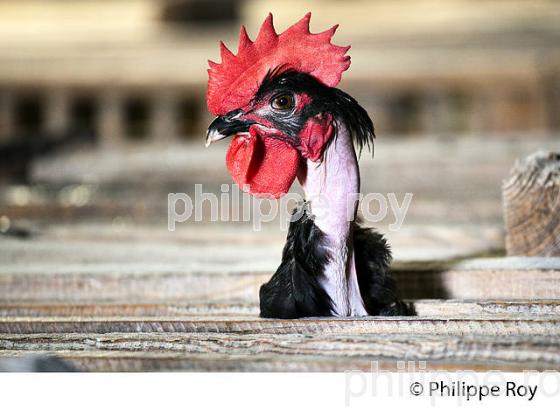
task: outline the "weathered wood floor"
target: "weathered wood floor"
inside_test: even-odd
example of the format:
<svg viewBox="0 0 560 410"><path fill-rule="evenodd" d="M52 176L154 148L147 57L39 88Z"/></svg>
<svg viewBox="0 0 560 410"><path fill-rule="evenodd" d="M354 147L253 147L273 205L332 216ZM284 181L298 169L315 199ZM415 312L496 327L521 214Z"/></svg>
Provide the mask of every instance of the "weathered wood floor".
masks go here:
<svg viewBox="0 0 560 410"><path fill-rule="evenodd" d="M558 301L472 302L421 300L415 302L420 316L413 318L308 319L294 321L258 319L256 305L243 303L200 305L158 304L131 305L113 304L5 304L0 307L0 357L10 357L33 353L55 353L68 360L79 369L100 371L169 370L332 370L369 369L373 361L383 368L402 368L406 361L417 361L416 368L538 370L560 368L560 307Z"/></svg>
<svg viewBox="0 0 560 410"><path fill-rule="evenodd" d="M370 370L374 366L385 369L498 369L514 371L560 369L560 260L552 258L475 258L466 256L461 260L419 261L400 260L393 265L404 296L415 303L417 317L283 320L267 320L258 317L258 287L271 275L268 263L253 263L260 255L241 245L236 258L239 264L224 268L218 257L207 259L209 254L191 249L181 256L168 250L166 264L150 263L144 248L127 250L138 256L137 263L114 262L128 245L113 243L119 250L98 256L99 249L68 240L51 246L44 237L26 245L5 240L0 265L0 358L37 354L56 354L83 371L153 371L157 370L224 371L318 371ZM215 250L204 247L210 255Z"/></svg>
<svg viewBox="0 0 560 410"><path fill-rule="evenodd" d="M34 175L51 187L0 187L0 216L7 215L15 228L30 226L30 233L21 237L0 235L0 359L39 353L57 354L81 370L96 371L214 370L219 371L319 371L370 370L373 364L388 369L560 370L560 259L548 258L504 258L504 239L500 185L515 159L542 147L560 151L559 139L541 141L523 137L515 142L484 138L472 140L383 142L374 159L362 158L364 192L397 192L400 201L405 192L414 192L414 200L401 230L387 233L394 252L394 269L403 298L413 301L419 316L408 318L268 320L258 319L258 290L278 265L285 236L275 222L254 233L249 224L184 223L174 232L167 232L167 193L191 190L195 182L219 193L220 183L231 183L223 165L223 152L181 147L158 152L151 146L137 152L90 152L79 155L46 159L35 168ZM75 195L78 202L65 203L65 197Z"/></svg>

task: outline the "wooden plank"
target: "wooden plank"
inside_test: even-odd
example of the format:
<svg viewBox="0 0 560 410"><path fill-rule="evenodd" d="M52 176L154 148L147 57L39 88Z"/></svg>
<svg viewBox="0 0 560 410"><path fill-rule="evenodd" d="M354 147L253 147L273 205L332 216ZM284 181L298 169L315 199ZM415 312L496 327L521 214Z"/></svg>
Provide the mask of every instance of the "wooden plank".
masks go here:
<svg viewBox="0 0 560 410"><path fill-rule="evenodd" d="M196 368L210 370L217 365L226 370L248 370L243 359L253 366L261 361L261 370L272 361L285 362L276 370L326 370L336 362L336 371L357 368L371 370L372 362L393 363L400 361L400 370L404 370L405 361L415 361L416 370L438 366L463 366L469 368L483 364L489 368L515 366L522 368L558 369L560 365L559 340L546 337L511 336L507 337L465 337L422 335L358 335L354 334L330 335L321 334L305 335L294 334L280 335L260 334L256 335L207 333L201 334L161 334L137 333L131 334L114 333L106 335L90 334L58 334L0 335L0 358L34 352L54 354L67 358L86 357L93 362L106 359L158 360L160 369L170 365L168 360L178 360L182 369ZM141 370L145 368L130 367L119 370Z"/></svg>
<svg viewBox="0 0 560 410"><path fill-rule="evenodd" d="M458 318L372 317L362 318L325 318L290 320L274 320L251 317L217 317L207 318L203 317L181 318L170 317L96 318L73 317L61 318L52 317L46 318L0 318L0 333L17 334L48 333L124 333L147 332L182 333L228 333L251 334L287 334L291 333L302 334L386 334L463 335L503 335L560 336L560 318L480 318L476 319Z"/></svg>
<svg viewBox="0 0 560 410"><path fill-rule="evenodd" d="M258 316L259 309L257 304L241 302L237 303L197 303L187 304L183 303L151 304L146 303L130 304L119 303L67 304L27 304L23 303L5 304L0 305L0 317L47 317L51 316L62 317L136 317L140 316L149 317L167 316L171 317L206 316Z"/></svg>
<svg viewBox="0 0 560 410"><path fill-rule="evenodd" d="M274 271L281 260L281 253L287 233L281 230L279 224L262 232L255 232L249 224L234 228L223 222L212 228L205 226L179 226L176 232L168 232L166 223L158 227L138 229L117 229L110 224L97 224L85 229L68 225L66 229L48 231L30 226L30 240L24 241L4 238L0 244L0 272L47 273L66 273L76 269L93 272L96 266L118 272L119 266L139 269L142 265L152 269L174 267L179 271L221 272L228 271ZM477 255L491 253L501 249L502 233L496 228L475 227L467 230L442 226L408 226L397 233L391 232L385 233L394 250L395 262L430 262L436 260L454 260L470 258ZM17 228L17 218L12 218L13 226ZM8 191L5 196L16 195ZM81 217L88 217L86 212Z"/></svg>
<svg viewBox="0 0 560 410"><path fill-rule="evenodd" d="M483 317L488 316L495 317L504 316L533 317L555 315L560 315L560 300L465 300L417 300L414 304L418 316L433 316L456 317L462 316L467 317L478 316Z"/></svg>
<svg viewBox="0 0 560 410"><path fill-rule="evenodd" d="M555 270L489 270L485 269L479 270L452 269L430 270L423 271L394 269L400 294L405 299L428 298L455 299L555 299L560 298L560 274Z"/></svg>
<svg viewBox="0 0 560 410"><path fill-rule="evenodd" d="M253 301L257 300L259 286L269 279L270 274L249 272L239 273L207 274L196 272L186 273L157 270L151 273L138 273L134 268L129 270L120 266L116 273L112 267L98 273L58 274L0 274L0 301L5 302L92 302L96 303L126 301L132 302L189 301L223 301L236 300Z"/></svg>
<svg viewBox="0 0 560 410"><path fill-rule="evenodd" d="M0 265L0 303L26 302L31 303L54 302L91 303L127 302L131 303L190 302L224 302L239 301L257 304L259 287L270 278L272 271L257 269L253 271L244 270L243 266L207 266L201 270L189 270L180 264L82 264L54 265L32 263L24 265ZM395 263L393 267L402 298L408 299L560 299L560 258L482 258L458 262Z"/></svg>
<svg viewBox="0 0 560 410"><path fill-rule="evenodd" d="M200 316L204 317L213 316L259 316L259 305L255 303L231 302L233 303L140 303L134 304L118 303L66 304L34 304L24 303L0 304L0 317L133 317L181 317ZM425 317L517 317L515 318L560 316L560 300L523 300L519 301L503 300L430 300L417 300L413 302L418 316Z"/></svg>
<svg viewBox="0 0 560 410"><path fill-rule="evenodd" d="M99 372L132 372L165 371L254 372L294 372L298 371L313 372L340 372L356 370L367 372L380 370L395 371L436 370L447 371L490 371L494 370L518 372L531 370L535 371L556 370L555 366L537 362L523 363L513 363L487 360L482 362L469 361L465 362L443 361L430 361L415 368L411 362L361 359L349 358L342 359L336 358L330 358L298 357L296 361L293 356L271 355L263 355L258 357L213 355L201 355L180 353L96 352L77 352L59 351L57 355L80 371ZM16 358L24 356L27 352L6 350L0 352L0 358ZM52 354L52 351L40 351L36 354Z"/></svg>
<svg viewBox="0 0 560 410"><path fill-rule="evenodd" d="M504 216L506 228L506 246L508 255L533 256L560 256L560 219L558 215L560 208L560 154L551 152L539 151L517 162L510 172L510 178L504 182L502 189L503 195Z"/></svg>

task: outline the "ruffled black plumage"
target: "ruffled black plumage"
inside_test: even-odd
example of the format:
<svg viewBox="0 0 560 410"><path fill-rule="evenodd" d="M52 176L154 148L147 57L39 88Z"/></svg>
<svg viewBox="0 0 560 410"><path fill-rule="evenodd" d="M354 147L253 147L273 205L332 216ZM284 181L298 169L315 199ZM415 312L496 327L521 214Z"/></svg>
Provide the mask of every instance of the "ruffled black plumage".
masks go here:
<svg viewBox="0 0 560 410"><path fill-rule="evenodd" d="M364 228L355 224L354 233L354 247L356 270L360 292L367 312L371 315L390 316L411 315L415 314L413 307L400 300L398 296L396 282L389 268L392 258L390 248L383 236L371 228Z"/></svg>
<svg viewBox="0 0 560 410"><path fill-rule="evenodd" d="M315 316L332 316L332 301L319 282L326 264L329 260L329 256L323 244L324 234L314 223L304 204L302 208L297 209L294 213L302 217L290 223L286 244L283 251L282 262L269 282L263 285L260 290L260 302L261 316L269 318L295 318ZM371 315L414 315L413 308L399 299L396 290L396 284L389 269L391 258L391 252L384 238L372 229L361 228L356 224L354 228L354 250L359 287L366 310Z"/></svg>
<svg viewBox="0 0 560 410"><path fill-rule="evenodd" d="M329 258L326 251L322 245L324 236L305 210L300 208L294 211L294 215L302 216L291 222L283 252L282 261L271 280L260 287L260 308L262 317L277 318L295 318L309 316L330 316L332 311L332 301L320 284L319 279Z"/></svg>

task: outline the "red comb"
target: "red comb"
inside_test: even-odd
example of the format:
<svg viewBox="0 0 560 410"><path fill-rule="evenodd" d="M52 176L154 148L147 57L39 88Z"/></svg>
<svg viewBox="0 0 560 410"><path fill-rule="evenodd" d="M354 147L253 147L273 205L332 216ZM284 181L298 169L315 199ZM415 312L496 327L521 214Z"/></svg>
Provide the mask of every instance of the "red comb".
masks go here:
<svg viewBox="0 0 560 410"><path fill-rule="evenodd" d="M281 66L312 75L327 86L334 87L339 83L343 72L350 66L350 57L345 55L350 47L334 46L330 41L338 26L338 24L323 33L313 34L309 33L309 21L312 13L307 13L303 18L281 34L277 34L273 26L272 14L269 14L262 25L258 35L254 42L249 39L245 27L241 26L238 52L236 56L220 41L222 64L210 61L207 101L209 111L215 115L220 115L245 106L255 94L261 82L269 71Z"/></svg>

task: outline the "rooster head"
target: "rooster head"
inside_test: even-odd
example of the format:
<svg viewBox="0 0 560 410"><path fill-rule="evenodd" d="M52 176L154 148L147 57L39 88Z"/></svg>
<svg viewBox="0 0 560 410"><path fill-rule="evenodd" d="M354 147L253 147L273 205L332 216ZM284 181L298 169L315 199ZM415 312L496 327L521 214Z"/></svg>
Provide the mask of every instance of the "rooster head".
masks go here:
<svg viewBox="0 0 560 410"><path fill-rule="evenodd" d="M207 101L209 111L217 117L208 128L206 144L228 137L233 137L226 158L228 168L235 182L253 195L279 197L288 191L296 176L302 158L320 162L326 146L336 135L337 123L342 120L351 123L351 128L358 128L356 134L364 135L364 141L373 135L373 127L367 114L350 96L335 88L344 72L350 66L350 57L345 54L350 47L339 47L330 42L337 26L318 34L309 33L310 12L302 19L282 33L277 35L273 25L271 13L265 20L255 41L250 40L244 27L241 27L238 52L236 56L221 42L221 65L210 61Z"/></svg>

